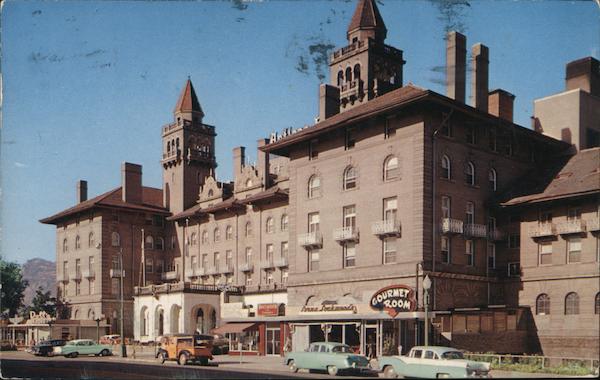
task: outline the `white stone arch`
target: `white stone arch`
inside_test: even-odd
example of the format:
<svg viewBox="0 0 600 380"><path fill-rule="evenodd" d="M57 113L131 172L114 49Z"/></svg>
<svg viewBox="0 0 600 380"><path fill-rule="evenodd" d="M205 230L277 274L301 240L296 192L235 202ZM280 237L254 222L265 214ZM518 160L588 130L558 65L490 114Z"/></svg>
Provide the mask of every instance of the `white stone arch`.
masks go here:
<svg viewBox="0 0 600 380"><path fill-rule="evenodd" d="M192 307L190 315L190 331L199 333L204 334L208 334L212 329L216 327L217 320L216 315L216 311L213 305L207 304L198 304Z"/></svg>
<svg viewBox="0 0 600 380"><path fill-rule="evenodd" d="M149 318L148 308L147 306L143 306L140 311L139 322L139 333L140 337L147 336L149 335L148 327L149 323L148 317Z"/></svg>
<svg viewBox="0 0 600 380"><path fill-rule="evenodd" d="M182 332L179 330L180 322L181 306L177 305L178 304L173 304L171 307L169 318L170 329L169 330L171 334L176 334Z"/></svg>
<svg viewBox="0 0 600 380"><path fill-rule="evenodd" d="M154 336L157 337L165 334L165 319L164 310L162 306L163 305L159 305L155 308L154 317Z"/></svg>

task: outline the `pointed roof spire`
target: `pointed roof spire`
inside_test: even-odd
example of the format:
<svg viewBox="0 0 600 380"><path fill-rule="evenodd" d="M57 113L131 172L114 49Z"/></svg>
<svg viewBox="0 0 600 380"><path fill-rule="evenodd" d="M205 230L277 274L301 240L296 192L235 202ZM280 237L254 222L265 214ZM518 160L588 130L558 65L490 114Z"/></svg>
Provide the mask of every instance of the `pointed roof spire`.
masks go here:
<svg viewBox="0 0 600 380"><path fill-rule="evenodd" d="M359 0L355 11L348 28L348 35L357 30L375 30L375 39L383 41L385 39L387 32L384 22L378 9L376 4L376 0Z"/></svg>
<svg viewBox="0 0 600 380"><path fill-rule="evenodd" d="M174 110L174 113L180 113L187 112L200 113L203 117L204 114L200 105L191 81L189 75L186 84L180 95Z"/></svg>

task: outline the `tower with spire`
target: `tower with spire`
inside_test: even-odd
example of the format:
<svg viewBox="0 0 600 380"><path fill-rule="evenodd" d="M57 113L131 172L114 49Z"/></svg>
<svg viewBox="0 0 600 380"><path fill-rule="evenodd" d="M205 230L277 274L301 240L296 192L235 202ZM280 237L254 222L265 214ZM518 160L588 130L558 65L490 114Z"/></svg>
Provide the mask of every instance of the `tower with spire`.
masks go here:
<svg viewBox="0 0 600 380"><path fill-rule="evenodd" d="M339 88L340 104L340 113L366 101L402 86L404 61L402 51L385 44L387 29L377 7L375 0L359 0L347 31L347 37L349 45L334 52L330 64L331 83Z"/></svg>
<svg viewBox="0 0 600 380"><path fill-rule="evenodd" d="M174 121L167 125L163 126L162 132L163 150L162 158L163 174L163 198L164 206L174 213L180 212L196 203L200 188L203 184L206 177L210 175L216 167L215 153L214 148L216 135L214 126L203 124L204 115L191 81L189 77L180 95L174 110Z"/></svg>

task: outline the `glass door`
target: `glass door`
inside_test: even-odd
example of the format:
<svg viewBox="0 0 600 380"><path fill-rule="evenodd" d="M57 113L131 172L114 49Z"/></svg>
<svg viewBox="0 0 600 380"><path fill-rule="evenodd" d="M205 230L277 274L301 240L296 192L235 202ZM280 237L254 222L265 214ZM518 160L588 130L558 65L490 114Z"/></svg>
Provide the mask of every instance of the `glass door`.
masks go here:
<svg viewBox="0 0 600 380"><path fill-rule="evenodd" d="M266 332L266 355L274 355L279 356L281 352L280 349L280 328L278 327L275 328L267 327Z"/></svg>

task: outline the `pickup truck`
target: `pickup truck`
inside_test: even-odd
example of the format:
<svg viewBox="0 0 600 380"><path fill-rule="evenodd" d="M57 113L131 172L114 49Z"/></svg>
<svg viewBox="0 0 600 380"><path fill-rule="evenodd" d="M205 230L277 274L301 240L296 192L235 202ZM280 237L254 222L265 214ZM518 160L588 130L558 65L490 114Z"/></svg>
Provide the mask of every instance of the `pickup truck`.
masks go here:
<svg viewBox="0 0 600 380"><path fill-rule="evenodd" d="M287 353L284 362L292 372L296 372L300 369L317 370L324 370L333 376L337 375L343 372L371 372L371 367L369 361L365 356L353 353L352 349L347 345L341 343L331 342L315 342L310 344L309 348L305 351Z"/></svg>

